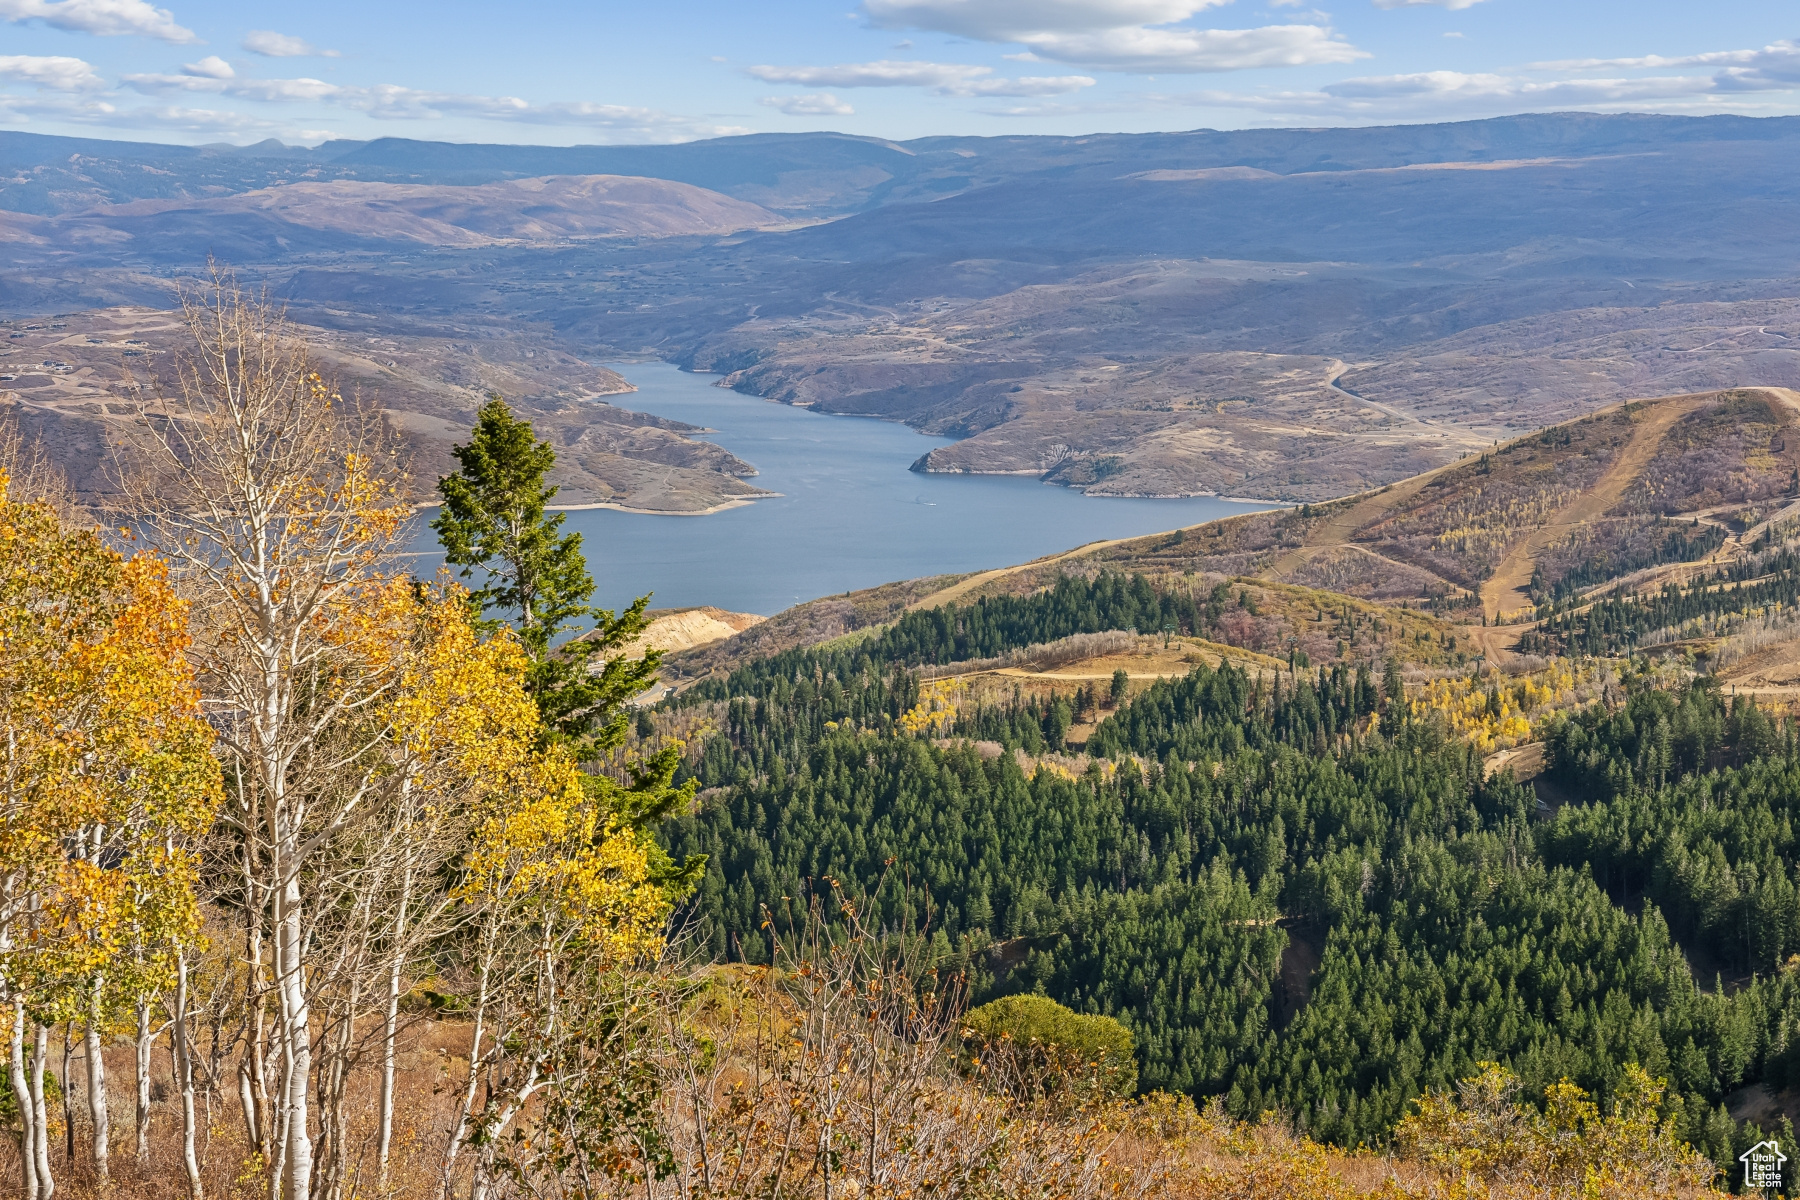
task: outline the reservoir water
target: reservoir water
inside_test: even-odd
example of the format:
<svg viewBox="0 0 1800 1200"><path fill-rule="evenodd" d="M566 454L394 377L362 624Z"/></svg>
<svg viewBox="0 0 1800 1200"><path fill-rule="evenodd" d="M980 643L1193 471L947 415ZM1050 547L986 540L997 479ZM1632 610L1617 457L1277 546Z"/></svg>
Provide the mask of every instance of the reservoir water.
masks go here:
<svg viewBox="0 0 1800 1200"><path fill-rule="evenodd" d="M804 600L902 579L1009 565L1099 539L1142 535L1270 506L1208 498L1163 499L1093 498L1028 477L921 475L907 469L920 455L948 440L921 435L896 422L815 413L715 387L716 376L685 373L665 363L609 364L639 389L611 399L626 407L716 430L703 436L756 466L761 474L750 482L781 495L706 516L656 516L595 509L568 512L565 528L582 532L584 553L598 586L595 602L615 608L648 591L656 608L706 605L767 615ZM435 544L427 529L421 543Z"/></svg>

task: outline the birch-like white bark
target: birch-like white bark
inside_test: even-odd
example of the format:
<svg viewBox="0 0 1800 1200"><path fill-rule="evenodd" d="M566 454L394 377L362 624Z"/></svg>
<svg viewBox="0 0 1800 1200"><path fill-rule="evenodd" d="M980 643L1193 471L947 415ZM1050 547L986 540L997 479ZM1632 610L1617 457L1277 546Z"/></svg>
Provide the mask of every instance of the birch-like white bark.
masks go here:
<svg viewBox="0 0 1800 1200"><path fill-rule="evenodd" d="M150 1021L150 1005L147 997L139 997L136 1006L137 1022L135 1068L136 1095L135 1120L135 1151L138 1165L148 1167L150 1160L151 1100L151 1066L154 1037Z"/></svg>
<svg viewBox="0 0 1800 1200"><path fill-rule="evenodd" d="M39 1200L37 1161L35 1150L36 1123L33 1119L29 1102L30 1091L24 1045L26 1015L23 1000L15 997L12 1007L12 1020L9 1040L11 1084L20 1117L20 1157L22 1194L25 1200Z"/></svg>
<svg viewBox="0 0 1800 1200"><path fill-rule="evenodd" d="M110 1128L108 1096L101 1027L103 977L96 976L89 988L89 1009L85 1037L87 1096L91 1122L91 1141L93 1160L97 1178L103 1189L110 1181L109 1145L110 1141Z"/></svg>
<svg viewBox="0 0 1800 1200"><path fill-rule="evenodd" d="M191 1200L204 1200L204 1190L197 1151L197 1126L192 1048L189 1032L189 980L186 950L182 948L177 951L177 986L172 1045L177 1077L176 1082L181 1099L183 1126L183 1159Z"/></svg>

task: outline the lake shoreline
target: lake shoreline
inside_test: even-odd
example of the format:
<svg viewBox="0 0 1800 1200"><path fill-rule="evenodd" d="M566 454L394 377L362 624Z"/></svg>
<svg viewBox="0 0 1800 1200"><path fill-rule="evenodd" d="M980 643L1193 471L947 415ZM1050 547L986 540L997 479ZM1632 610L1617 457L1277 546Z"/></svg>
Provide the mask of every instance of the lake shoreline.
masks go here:
<svg viewBox="0 0 1800 1200"><path fill-rule="evenodd" d="M1068 551L1071 546L1172 530L1275 505L1203 497L1176 499L1102 498L1027 478L912 473L907 468L922 452L951 440L917 432L901 422L810 410L717 386L705 374L654 361L613 366L635 387L629 407L656 417L718 431L706 439L758 466L757 495L689 494L694 510L668 511L611 499L584 503L582 493L564 493L567 533L578 533L597 584L594 603L614 609L652 591L658 608L710 607L768 616L798 603L904 579L972 574ZM423 559L437 549L428 530L414 546ZM668 521L653 518L702 515L709 521Z"/></svg>
<svg viewBox="0 0 1800 1200"><path fill-rule="evenodd" d="M700 517L751 505L759 500L781 498L784 493L776 492L761 492L754 496L734 498L703 509L693 510L672 510L639 508L611 502L599 502L564 505L546 505L546 511L567 512L606 510L649 516Z"/></svg>

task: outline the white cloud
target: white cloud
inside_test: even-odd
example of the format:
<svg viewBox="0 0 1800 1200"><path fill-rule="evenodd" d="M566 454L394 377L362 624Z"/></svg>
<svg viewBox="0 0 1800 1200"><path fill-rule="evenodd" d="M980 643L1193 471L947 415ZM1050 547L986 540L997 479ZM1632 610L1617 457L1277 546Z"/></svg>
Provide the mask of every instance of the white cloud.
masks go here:
<svg viewBox="0 0 1800 1200"><path fill-rule="evenodd" d="M1094 32L1128 27L1165 25L1185 20L1203 9L1221 5L1230 0L864 0L864 11L878 24L887 27L910 27L948 33L983 41L1027 41L1027 35L1045 31L1064 33Z"/></svg>
<svg viewBox="0 0 1800 1200"><path fill-rule="evenodd" d="M747 68L746 73L764 82L791 83L817 87L830 86L838 87L939 86L993 71L987 67L910 61L883 60L875 62L824 67L755 65Z"/></svg>
<svg viewBox="0 0 1800 1200"><path fill-rule="evenodd" d="M801 116L846 116L855 114L853 107L828 92L808 95L786 96L768 96L759 98L758 103L775 108L788 115Z"/></svg>
<svg viewBox="0 0 1800 1200"><path fill-rule="evenodd" d="M0 18L14 23L39 20L55 28L103 36L136 35L179 44L197 43L201 40L191 31L177 24L169 10L156 8L144 0L0 0Z"/></svg>
<svg viewBox="0 0 1800 1200"><path fill-rule="evenodd" d="M1674 113L1752 113L1791 111L1791 107L1772 94L1794 91L1791 83L1752 89L1738 81L1699 75L1622 76L1545 79L1501 74L1436 71L1343 80L1316 91L1245 93L1212 90L1162 98L1144 97L1141 107L1155 107L1159 104L1251 110L1277 122L1317 120L1394 122L1500 115L1532 111L1656 111Z"/></svg>
<svg viewBox="0 0 1800 1200"><path fill-rule="evenodd" d="M137 129L160 129L215 133L270 133L284 128L279 123L253 117L234 111L188 108L176 106L142 107L126 110L112 109L93 118L94 123Z"/></svg>
<svg viewBox="0 0 1800 1200"><path fill-rule="evenodd" d="M1650 56L1636 58L1572 60L1532 64L1533 70L1554 71L1605 69L1659 69L1712 66L1722 68L1711 77L1722 90L1769 90L1800 86L1800 41L1783 40L1756 50L1733 50L1674 57Z"/></svg>
<svg viewBox="0 0 1800 1200"><path fill-rule="evenodd" d="M1250 111L1269 124L1320 122L1363 123L1458 119L1561 110L1767 115L1792 113L1800 95L1800 41L1781 41L1756 50L1730 50L1683 56L1648 56L1626 59L1543 62L1505 72L1480 73L1445 70L1343 79L1314 90L1236 92L1222 89L1175 93L1141 93L1100 103L1021 106L995 114L1034 117L1198 107Z"/></svg>
<svg viewBox="0 0 1800 1200"><path fill-rule="evenodd" d="M104 82L87 62L77 58L60 56L0 56L0 81L34 86L48 91L71 92L96 90L105 87Z"/></svg>
<svg viewBox="0 0 1800 1200"><path fill-rule="evenodd" d="M250 140L275 135L299 136L280 123L229 111L184 108L176 106L148 106L123 109L105 100L0 95L0 117L25 124L36 118L117 129L191 132Z"/></svg>
<svg viewBox="0 0 1800 1200"><path fill-rule="evenodd" d="M1311 25L1281 25L1242 30L1207 30L1128 28L1065 36L1042 35L1030 43L1040 55L1108 70L1170 73L1215 72L1278 66L1297 66L1351 62L1370 55L1337 38L1329 28Z"/></svg>
<svg viewBox="0 0 1800 1200"><path fill-rule="evenodd" d="M969 81L958 90L950 91L945 94L968 96L1023 97L1064 95L1082 88L1094 86L1097 81L1089 76L1020 77L1011 79L977 80Z"/></svg>
<svg viewBox="0 0 1800 1200"><path fill-rule="evenodd" d="M340 57L337 50L321 50L301 38L267 30L257 30L249 32L240 43L243 49L262 56L275 58L298 57Z"/></svg>
<svg viewBox="0 0 1800 1200"><path fill-rule="evenodd" d="M1372 0L1377 7L1388 10L1406 7L1440 7L1453 11L1465 10L1482 0Z"/></svg>
<svg viewBox="0 0 1800 1200"><path fill-rule="evenodd" d="M215 55L205 57L194 63L184 64L181 70L183 75L213 79L229 79L235 77L235 71L226 61Z"/></svg>
<svg viewBox="0 0 1800 1200"><path fill-rule="evenodd" d="M424 90L388 84L369 86L341 85L313 78L262 79L181 74L132 74L121 81L134 90L151 95L174 93L205 93L264 103L327 103L385 120L436 120L450 114L511 123L596 129L646 140L665 141L746 133L746 128L713 124L648 108L580 102L534 104L517 97L498 97Z"/></svg>
<svg viewBox="0 0 1800 1200"><path fill-rule="evenodd" d="M1095 80L1086 76L991 78L994 68L977 65L884 60L875 62L821 67L751 66L746 73L766 82L789 83L812 87L923 87L945 96L1034 96L1066 94L1095 84Z"/></svg>
<svg viewBox="0 0 1800 1200"><path fill-rule="evenodd" d="M1552 80L1532 80L1494 74L1469 74L1452 71L1433 71L1421 73L1345 80L1325 87L1322 93L1341 100L1423 99L1433 102L1473 99L1495 100L1535 107L1564 104L1584 105L1633 103L1691 96L1711 89L1710 81L1702 77L1619 78Z"/></svg>
<svg viewBox="0 0 1800 1200"><path fill-rule="evenodd" d="M1203 10L1229 0L864 0L864 11L875 25L892 28L918 28L986 41L1022 44L1040 58L1114 71L1184 73L1351 62L1369 56L1341 39L1328 26L1300 24L1229 30L1176 27Z"/></svg>

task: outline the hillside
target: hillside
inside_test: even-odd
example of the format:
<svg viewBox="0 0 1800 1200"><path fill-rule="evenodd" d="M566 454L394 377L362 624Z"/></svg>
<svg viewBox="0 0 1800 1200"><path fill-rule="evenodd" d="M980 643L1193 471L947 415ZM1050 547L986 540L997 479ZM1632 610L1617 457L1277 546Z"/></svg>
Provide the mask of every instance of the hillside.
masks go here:
<svg viewBox="0 0 1800 1200"><path fill-rule="evenodd" d="M165 301L167 281L215 254L270 282L311 324L449 338L474 325L528 325L590 362L649 356L720 374L747 393L827 411L877 416L959 439L921 459L920 471L1021 473L1100 494L1246 496L1309 503L1395 483L1484 447L1633 398L1752 385L1800 388L1800 252L1795 119L1553 115L1374 129L1266 130L1065 138L932 138L903 143L818 133L639 147L456 146L399 140L229 152L6 135L0 251L9 273L0 308L19 317ZM572 181L626 177L650 195L617 202Z"/></svg>
<svg viewBox="0 0 1800 1200"><path fill-rule="evenodd" d="M1606 1096L1632 1062L1669 1081L1668 1128L1728 1171L1741 1150L1800 1117L1791 1039L1800 1035L1799 843L1792 836L1800 690L1800 467L1793 448L1800 398L1782 389L1732 389L1634 401L1509 441L1364 495L1082 548L1013 567L811 602L736 638L668 659L678 690L656 713L657 737L682 736L699 802L664 835L671 852L710 856L690 930L718 961L764 962L781 921L761 925L759 900L828 877L886 920L925 914L938 964L967 974L973 1001L1035 991L1133 1030L1141 1086L1185 1092L1243 1117L1278 1108L1311 1137L1342 1146L1388 1144L1420 1095L1495 1059L1536 1087L1566 1078Z"/></svg>
<svg viewBox="0 0 1800 1200"><path fill-rule="evenodd" d="M508 242L549 243L596 237L656 237L725 233L780 224L779 217L757 206L688 185L661 180L602 175L544 177L465 187L349 181L299 182L222 197L140 200L27 221L17 217L6 227L11 237L71 246L105 246L120 250L139 240L155 243L192 237L197 232L246 240L258 238L315 249L358 248L387 243L469 248Z"/></svg>
<svg viewBox="0 0 1800 1200"><path fill-rule="evenodd" d="M796 216L836 215L928 200L1019 178L1114 178L1131 174L1174 181L1237 168L1237 176L1389 168L1448 162L1495 163L1542 157L1571 158L1654 152L1691 143L1770 142L1796 137L1795 119L1689 118L1636 114L1606 115L1570 112L1470 121L1360 128L1203 130L1167 133L989 138L938 136L899 141L834 133L760 134L660 145L541 146L452 143L388 137L369 141L333 140L311 149L268 140L244 147L152 144L0 131L0 154L12 174L0 180L0 208L43 215L144 198L242 192L307 178L468 185L547 175L632 175L683 182Z"/></svg>
<svg viewBox="0 0 1800 1200"><path fill-rule="evenodd" d="M1036 561L974 574L912 596L908 609L971 604L986 596L1030 594L1069 574L1088 577L1104 571L1146 574L1201 599L1223 584L1254 597L1263 620L1238 638L1249 649L1296 646L1315 662L1344 656L1374 664L1395 653L1408 662L1421 657L1416 650L1370 634L1340 643L1341 621L1321 630L1320 611L1431 613L1434 639L1461 638L1461 660L1486 652L1499 664L1533 626L1537 605L1569 605L1584 594L1610 592L1621 579L1640 591L1694 574L1696 563L1732 561L1768 530L1800 516L1800 399L1789 389L1756 388L1639 400L1483 449L1445 466L1345 500L1247 515L1146 537L1096 543ZM740 655L785 648L726 644L703 660L671 659L678 672L725 669ZM801 615L821 606L850 607L864 592L842 600L817 601L771 619L771 627L805 625ZM860 626L832 627L832 636Z"/></svg>
<svg viewBox="0 0 1800 1200"><path fill-rule="evenodd" d="M508 323L478 323L423 335L393 331L373 335L320 326L298 327L342 391L380 405L406 453L414 480L425 490L455 466L450 447L466 440L478 406L496 392L521 409L557 448L557 504L605 504L644 511L688 513L749 501L766 493L749 482L756 468L710 442L685 436L699 431L693 426L628 410L612 400L633 390L624 377L568 354L541 330ZM136 418L134 388L172 384L172 356L187 336L177 314L160 308L121 306L38 320L0 321L0 409L43 446L84 500L104 498L116 485L109 427Z"/></svg>

